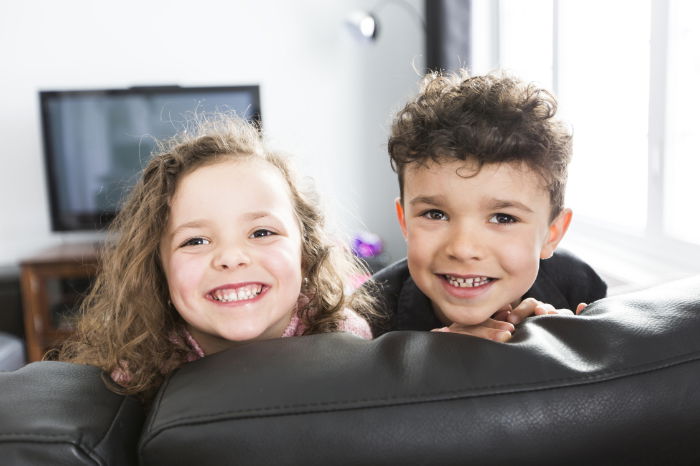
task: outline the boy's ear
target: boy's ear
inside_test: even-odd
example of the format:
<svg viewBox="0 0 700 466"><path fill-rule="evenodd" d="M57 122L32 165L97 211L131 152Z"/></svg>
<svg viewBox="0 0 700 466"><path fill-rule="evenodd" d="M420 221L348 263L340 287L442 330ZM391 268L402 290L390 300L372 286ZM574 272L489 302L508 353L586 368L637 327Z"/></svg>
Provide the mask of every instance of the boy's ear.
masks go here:
<svg viewBox="0 0 700 466"><path fill-rule="evenodd" d="M563 238L570 225L572 217L572 210L567 208L562 210L558 216L551 222L548 228L548 237L541 250L540 257L542 259L547 259L551 257L556 249L559 243Z"/></svg>
<svg viewBox="0 0 700 466"><path fill-rule="evenodd" d="M397 197L395 200L395 206L397 218L398 221L405 239L407 238L407 232L405 218L404 210L401 202L401 198Z"/></svg>

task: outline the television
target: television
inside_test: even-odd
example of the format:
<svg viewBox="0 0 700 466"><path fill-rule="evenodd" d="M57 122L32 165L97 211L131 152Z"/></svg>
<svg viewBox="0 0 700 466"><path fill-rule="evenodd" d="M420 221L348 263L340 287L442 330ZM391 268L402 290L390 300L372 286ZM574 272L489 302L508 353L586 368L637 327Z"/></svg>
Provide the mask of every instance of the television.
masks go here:
<svg viewBox="0 0 700 466"><path fill-rule="evenodd" d="M119 89L79 90L44 90L39 92L44 155L52 231L57 232L103 230L116 215L125 196L133 186L155 147L155 141L170 137L183 130L195 115L231 112L261 125L260 93L257 85L241 86L193 87L167 86L148 86Z"/></svg>

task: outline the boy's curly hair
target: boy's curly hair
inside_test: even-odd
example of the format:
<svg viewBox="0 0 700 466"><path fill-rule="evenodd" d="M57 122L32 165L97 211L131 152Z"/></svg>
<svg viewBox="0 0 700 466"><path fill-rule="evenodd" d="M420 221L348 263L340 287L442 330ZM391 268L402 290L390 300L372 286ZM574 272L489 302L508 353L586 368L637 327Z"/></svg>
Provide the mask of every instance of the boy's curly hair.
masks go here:
<svg viewBox="0 0 700 466"><path fill-rule="evenodd" d="M337 331L343 308L350 307L364 317L373 317L373 298L361 289L350 297L346 296L352 275L367 273L352 253L332 239L326 231L324 217L315 195L300 188L285 156L268 151L257 128L239 117L220 116L196 122L194 130L186 131L160 145L160 151L151 158L111 226L108 238L101 252L98 275L88 295L82 303L75 325L75 333L49 358L98 366L111 375L115 370L127 372L129 380L113 390L123 394L136 394L146 401L153 396L167 374L184 363L190 350L179 337L185 322L169 303L169 292L159 253L159 244L168 220L169 204L180 179L198 168L233 158L258 158L266 161L278 169L287 182L302 235L302 276L306 279L302 291L309 299L309 304L299 311L300 318L307 327L306 334L323 333Z"/></svg>
<svg viewBox="0 0 700 466"><path fill-rule="evenodd" d="M570 160L572 135L570 129L556 118L557 101L550 92L502 72L470 77L465 69L452 74L430 73L423 79L419 94L395 115L388 144L392 167L398 173L401 200L403 196L405 166L413 163L422 164L454 160L474 161L480 167L486 164L522 163L541 177L550 196L552 219L563 209L568 164Z"/></svg>

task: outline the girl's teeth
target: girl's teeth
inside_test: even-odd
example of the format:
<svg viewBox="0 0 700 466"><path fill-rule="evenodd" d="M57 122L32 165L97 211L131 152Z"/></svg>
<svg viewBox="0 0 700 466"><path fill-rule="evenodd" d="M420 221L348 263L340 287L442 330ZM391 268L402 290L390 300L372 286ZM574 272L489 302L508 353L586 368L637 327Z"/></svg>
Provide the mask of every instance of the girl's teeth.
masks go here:
<svg viewBox="0 0 700 466"><path fill-rule="evenodd" d="M450 285L457 287L463 288L472 287L477 287L488 283L491 279L487 277L477 277L467 278L455 277L448 275L444 275Z"/></svg>
<svg viewBox="0 0 700 466"><path fill-rule="evenodd" d="M262 285L253 285L244 287L236 289L217 290L211 295L214 299L220 302L231 302L251 299L261 293L262 289Z"/></svg>

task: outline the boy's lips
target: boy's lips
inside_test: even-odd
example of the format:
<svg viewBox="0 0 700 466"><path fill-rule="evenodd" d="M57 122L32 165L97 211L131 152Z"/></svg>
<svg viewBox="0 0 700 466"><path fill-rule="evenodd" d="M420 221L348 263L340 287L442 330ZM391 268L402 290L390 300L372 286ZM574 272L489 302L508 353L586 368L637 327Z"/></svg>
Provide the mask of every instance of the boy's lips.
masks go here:
<svg viewBox="0 0 700 466"><path fill-rule="evenodd" d="M442 274L437 274L444 288L449 294L459 298L473 298L487 291L497 279L492 277L480 275L464 275Z"/></svg>
<svg viewBox="0 0 700 466"><path fill-rule="evenodd" d="M240 303L253 301L259 297L269 289L269 286L259 282L248 282L244 283L228 284L210 290L206 295L207 299L219 303Z"/></svg>
<svg viewBox="0 0 700 466"><path fill-rule="evenodd" d="M441 277L445 280L451 285L460 288L472 288L481 286L486 284L495 279L487 276L473 275L463 275L441 274Z"/></svg>

